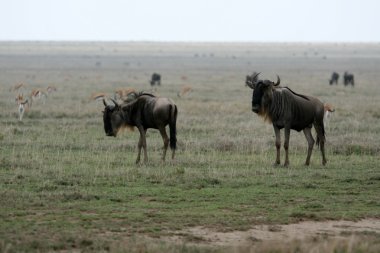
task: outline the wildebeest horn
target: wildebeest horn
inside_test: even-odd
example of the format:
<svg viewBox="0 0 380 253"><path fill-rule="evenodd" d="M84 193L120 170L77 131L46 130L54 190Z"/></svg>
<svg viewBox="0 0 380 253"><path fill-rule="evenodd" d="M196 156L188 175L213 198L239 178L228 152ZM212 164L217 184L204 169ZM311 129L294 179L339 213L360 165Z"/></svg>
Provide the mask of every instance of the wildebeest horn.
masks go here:
<svg viewBox="0 0 380 253"><path fill-rule="evenodd" d="M103 103L107 108L107 104L104 98L103 99Z"/></svg>
<svg viewBox="0 0 380 253"><path fill-rule="evenodd" d="M254 89L256 85L256 81L255 80L261 72L257 72L259 73L253 74L252 75L250 80L251 81L246 83L248 87L251 87L249 88Z"/></svg>
<svg viewBox="0 0 380 253"><path fill-rule="evenodd" d="M274 85L274 86L278 86L280 83L280 78L277 74L277 81Z"/></svg>
<svg viewBox="0 0 380 253"><path fill-rule="evenodd" d="M114 99L110 98L117 108L118 106L119 108L119 105Z"/></svg>
<svg viewBox="0 0 380 253"><path fill-rule="evenodd" d="M252 80L254 80L258 77L261 72L259 72L254 75L254 77L252 74Z"/></svg>

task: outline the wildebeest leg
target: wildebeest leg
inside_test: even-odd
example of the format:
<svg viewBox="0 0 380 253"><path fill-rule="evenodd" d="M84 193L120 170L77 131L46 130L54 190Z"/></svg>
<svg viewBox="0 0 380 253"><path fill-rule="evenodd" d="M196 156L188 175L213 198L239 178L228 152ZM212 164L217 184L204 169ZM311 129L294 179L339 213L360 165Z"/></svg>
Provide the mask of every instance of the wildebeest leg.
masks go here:
<svg viewBox="0 0 380 253"><path fill-rule="evenodd" d="M163 152L162 160L165 161L166 154L168 147L169 143L169 139L166 132L165 127L161 128L159 128L160 133L162 137L164 143Z"/></svg>
<svg viewBox="0 0 380 253"><path fill-rule="evenodd" d="M136 160L136 164L138 164L140 162L141 148L144 147L144 162L147 162L146 142L146 129L142 128L144 127L139 127L140 136L138 146L138 155Z"/></svg>
<svg viewBox="0 0 380 253"><path fill-rule="evenodd" d="M275 141L276 151L276 158L275 165L279 165L280 163L280 156L281 140L280 129L278 127L274 126L274 130L276 139Z"/></svg>
<svg viewBox="0 0 380 253"><path fill-rule="evenodd" d="M311 128L305 128L303 131L307 140L308 144L308 152L305 164L306 165L308 166L310 163L310 158L312 153L313 147L313 146L315 142L311 133Z"/></svg>
<svg viewBox="0 0 380 253"><path fill-rule="evenodd" d="M284 165L286 168L289 164L289 157L288 152L289 146L290 132L290 128L286 126L284 129L285 137L284 145L285 153L285 160Z"/></svg>
<svg viewBox="0 0 380 253"><path fill-rule="evenodd" d="M317 133L317 145L321 146L320 147L320 149L322 156L322 163L324 166L327 162L325 155L324 145L325 143L325 137L323 123L324 122L318 124L314 124L315 129Z"/></svg>

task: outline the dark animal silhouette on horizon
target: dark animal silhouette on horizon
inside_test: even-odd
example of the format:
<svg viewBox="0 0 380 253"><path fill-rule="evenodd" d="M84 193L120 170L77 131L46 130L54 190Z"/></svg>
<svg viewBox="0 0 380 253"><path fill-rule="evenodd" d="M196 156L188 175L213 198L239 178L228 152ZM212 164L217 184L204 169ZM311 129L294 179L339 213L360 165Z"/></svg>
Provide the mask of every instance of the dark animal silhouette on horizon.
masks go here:
<svg viewBox="0 0 380 253"><path fill-rule="evenodd" d="M333 72L331 76L331 79L329 80L329 84L332 85L335 83L337 86L339 78L339 74L337 72Z"/></svg>
<svg viewBox="0 0 380 253"><path fill-rule="evenodd" d="M161 75L157 73L153 73L151 77L150 83L152 87L156 85L160 86L161 84Z"/></svg>
<svg viewBox="0 0 380 253"><path fill-rule="evenodd" d="M347 70L344 74L344 85L346 86L350 84L353 86L354 86L354 75L350 73L347 72Z"/></svg>

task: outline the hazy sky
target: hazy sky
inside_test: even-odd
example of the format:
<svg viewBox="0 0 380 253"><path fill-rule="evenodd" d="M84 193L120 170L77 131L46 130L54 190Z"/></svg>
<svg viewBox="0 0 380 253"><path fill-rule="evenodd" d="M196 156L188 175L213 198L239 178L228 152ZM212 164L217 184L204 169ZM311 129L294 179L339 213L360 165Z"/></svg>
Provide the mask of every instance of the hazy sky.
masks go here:
<svg viewBox="0 0 380 253"><path fill-rule="evenodd" d="M139 41L143 40L154 41L257 41L261 42L274 41L294 41L341 42L380 42L380 0L222 0L43 0L0 0L0 40L87 40L110 41Z"/></svg>

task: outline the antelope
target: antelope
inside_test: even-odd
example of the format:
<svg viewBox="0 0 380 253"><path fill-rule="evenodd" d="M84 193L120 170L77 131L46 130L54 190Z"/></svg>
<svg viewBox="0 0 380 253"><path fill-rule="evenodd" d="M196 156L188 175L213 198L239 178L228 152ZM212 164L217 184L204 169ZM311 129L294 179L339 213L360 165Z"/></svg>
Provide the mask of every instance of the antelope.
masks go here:
<svg viewBox="0 0 380 253"><path fill-rule="evenodd" d="M103 92L94 92L96 93L92 93L89 100L92 101L92 100L99 101L103 100L103 99L107 98L107 94Z"/></svg>
<svg viewBox="0 0 380 253"><path fill-rule="evenodd" d="M48 86L46 90L48 94L50 94L57 91L57 88L53 86Z"/></svg>
<svg viewBox="0 0 380 253"><path fill-rule="evenodd" d="M328 127L328 124L332 115L332 114L335 110L331 104L327 103L325 103L324 106L324 126L327 127Z"/></svg>
<svg viewBox="0 0 380 253"><path fill-rule="evenodd" d="M24 98L22 94L20 94L15 98L16 102L18 105L19 121L23 121L22 120L25 110L29 110L29 109L31 105L28 99L23 100L25 99Z"/></svg>
<svg viewBox="0 0 380 253"><path fill-rule="evenodd" d="M114 94L114 98L115 100L119 99L123 100L128 98L128 95L132 94L130 93L134 93L137 91L133 88L122 88L115 90Z"/></svg>
<svg viewBox="0 0 380 253"><path fill-rule="evenodd" d="M187 85L186 85L182 87L180 92L177 93L178 98L179 97L183 97L188 94L192 92L192 90L193 90L191 86Z"/></svg>
<svg viewBox="0 0 380 253"><path fill-rule="evenodd" d="M42 99L44 105L45 103L45 99L47 98L47 94L43 91L40 89L36 89L32 90L32 91L30 95L32 101L34 101Z"/></svg>
<svg viewBox="0 0 380 253"><path fill-rule="evenodd" d="M17 91L16 92L20 90L25 89L25 85L22 83L18 83L20 84L16 84L12 86L9 90L11 92Z"/></svg>

